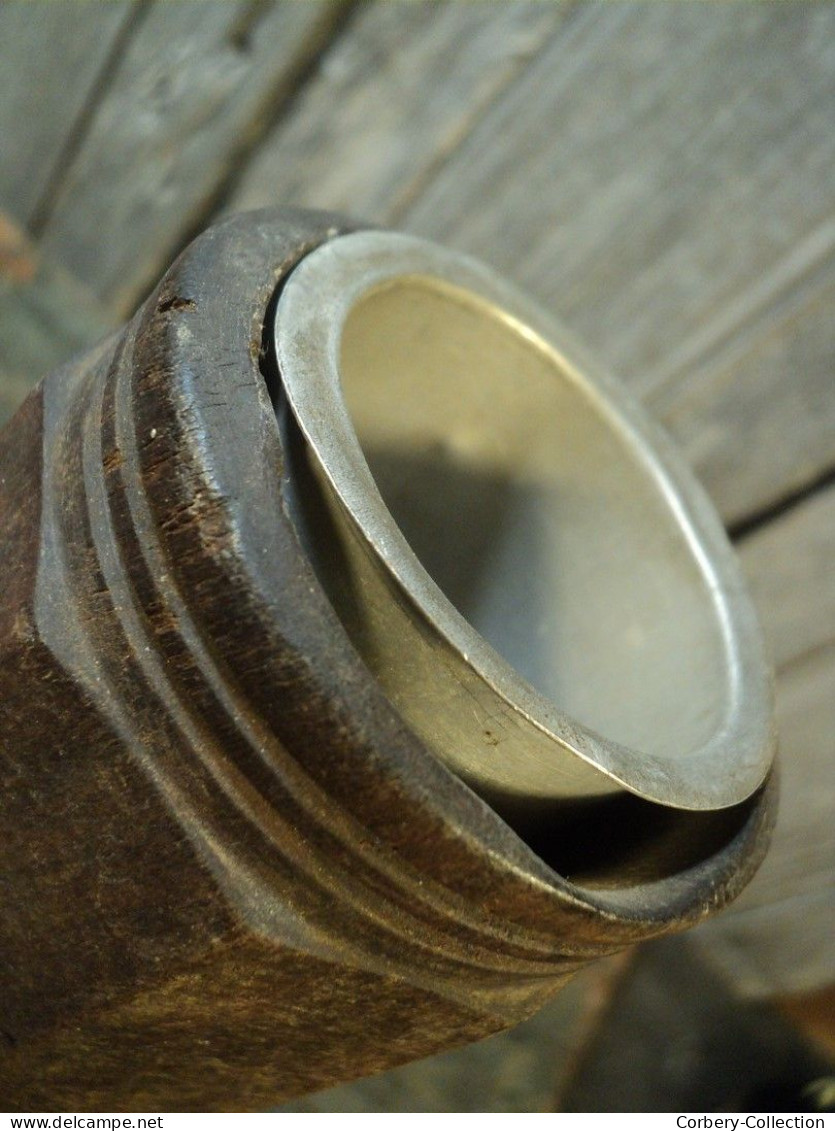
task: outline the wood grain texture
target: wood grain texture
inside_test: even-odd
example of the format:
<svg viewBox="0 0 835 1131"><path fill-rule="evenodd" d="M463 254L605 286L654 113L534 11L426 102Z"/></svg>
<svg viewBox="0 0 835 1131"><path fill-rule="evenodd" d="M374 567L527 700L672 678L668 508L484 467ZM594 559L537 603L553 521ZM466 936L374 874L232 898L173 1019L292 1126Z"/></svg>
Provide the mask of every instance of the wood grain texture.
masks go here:
<svg viewBox="0 0 835 1131"><path fill-rule="evenodd" d="M109 306L127 314L142 290L156 279L224 175L246 147L249 136L286 96L298 73L319 47L342 4L320 0L251 3L247 0L184 0L155 5L132 39L104 98L98 105L86 139L67 174L42 233L42 251L74 273Z"/></svg>
<svg viewBox="0 0 835 1131"><path fill-rule="evenodd" d="M524 1112L548 1110L553 1093L555 1072L568 1060L580 1036L590 996L596 991L601 975L614 960L604 960L579 974L535 1016L508 1032L498 1034L480 1042L350 1084L319 1092L278 1110L282 1112L489 1112Z"/></svg>
<svg viewBox="0 0 835 1131"><path fill-rule="evenodd" d="M835 498L835 487L813 496L742 542L741 556L777 668L777 720L781 754L781 798L772 846L760 871L730 912L692 935L710 961L719 966L743 992L760 996L800 992L835 980L835 884L835 825L831 819L835 803Z"/></svg>
<svg viewBox="0 0 835 1131"><path fill-rule="evenodd" d="M690 446L723 513L734 520L781 496L834 458L831 397L823 414L819 406L831 373L832 328L823 291L799 282L832 256L832 182L835 175L835 8L818 6L684 5L585 5L508 93L488 111L404 216L405 227L489 259L550 307L640 393L664 389L673 430ZM790 420L790 434L769 464L765 452L740 441L738 428L772 440ZM710 358L715 369L703 375L699 368L722 341L738 354L733 377L726 370L731 358ZM689 381L680 401L669 388L695 370L700 379ZM796 364L790 383L779 384L788 364ZM795 337L801 320L805 347ZM767 354L771 370L758 372ZM709 408L698 400L704 386Z"/></svg>
<svg viewBox="0 0 835 1131"><path fill-rule="evenodd" d="M835 300L835 222L816 241L824 253L805 275L790 276L775 298L749 320L743 317L729 339L706 351L706 356L651 398L649 403L678 441L727 522L737 523L806 487L835 466L835 339L832 316ZM804 255L792 257L803 264Z"/></svg>
<svg viewBox="0 0 835 1131"><path fill-rule="evenodd" d="M16 2L0 5L0 195L30 216L49 183L56 190L35 274L0 284L0 416L37 377L102 333L112 318L54 263L64 261L125 314L258 134L276 118L228 201L234 207L296 202L344 209L472 251L536 294L641 394L678 440L728 523L737 524L807 487L835 464L835 326L831 313L835 296L835 7L829 5L579 4L364 3L323 54L335 5L183 1L152 5L117 59L112 53L130 5L72 5L42 5L37 22ZM769 864L741 906L711 929L716 940L727 921L763 986L784 987L792 964L819 979L833 914L815 886L835 869L833 837L821 812L821 782L832 779L835 492L817 493L740 543L741 553L780 673L778 688L785 769L783 812ZM64 181L54 182L69 139L78 143ZM807 917L810 943L801 954L797 916ZM114 65L101 98L92 104L108 59Z"/></svg>
<svg viewBox="0 0 835 1131"><path fill-rule="evenodd" d="M781 745L782 789L774 838L766 862L730 913L698 929L692 936L705 953L744 992L759 996L798 993L835 982L835 884L835 828L832 821L835 792L835 644L804 657L781 674L777 684L778 724Z"/></svg>
<svg viewBox="0 0 835 1131"><path fill-rule="evenodd" d="M229 204L232 210L293 204L341 210L379 222L390 222L417 194L433 170L454 150L473 123L521 71L566 18L570 6L560 3L515 2L489 5L463 3L443 4L428 0L405 4L378 0L361 8L356 19L324 56L319 73L257 153Z"/></svg>
<svg viewBox="0 0 835 1131"><path fill-rule="evenodd" d="M727 303L833 213L829 177L835 165L835 137L831 128L835 99L835 10L828 7L735 5L719 8L686 4L587 5L507 95L482 120L406 216L409 228L488 257L545 301L640 389L668 352L724 311Z"/></svg>
<svg viewBox="0 0 835 1131"><path fill-rule="evenodd" d="M823 887L832 893L835 870L835 824L832 820L835 796L835 487L806 500L741 543L740 553L777 671L777 720L781 754L781 800L776 831L767 861L737 906L742 909L798 898L802 892L816 898ZM830 899L827 911L835 933L835 904ZM832 976L835 980L835 955L832 951ZM786 945L791 948L792 936L786 937Z"/></svg>
<svg viewBox="0 0 835 1131"><path fill-rule="evenodd" d="M25 0L6 0L0 7L0 204L22 222L28 222L49 184L64 149L88 100L95 96L97 81L134 6L131 0L112 0L108 3L61 3L33 5Z"/></svg>
<svg viewBox="0 0 835 1131"><path fill-rule="evenodd" d="M765 630L772 659L778 670L786 669L807 655L835 643L835 486L810 497L741 542L738 547L746 575Z"/></svg>
<svg viewBox="0 0 835 1131"><path fill-rule="evenodd" d="M832 819L835 799L835 643L827 648L803 658L781 673L777 686L778 725L781 741L782 804L772 849L762 869L742 898L741 907L761 906L797 897L803 893L813 895L829 891L829 912L835 938L835 886L832 881L835 868L835 830ZM832 973L835 980L835 957L832 953Z"/></svg>
<svg viewBox="0 0 835 1131"><path fill-rule="evenodd" d="M77 281L45 261L20 229L0 212L0 424L10 417L27 394L42 377L113 328L112 319Z"/></svg>
<svg viewBox="0 0 835 1131"><path fill-rule="evenodd" d="M571 1077L558 1094L555 1110L569 1112L777 1111L801 1110L801 1087L831 1069L824 1057L808 1047L777 1010L766 1003L743 1001L709 966L689 941L693 936L657 942L643 948L610 1001L607 1010L580 1057Z"/></svg>
<svg viewBox="0 0 835 1131"><path fill-rule="evenodd" d="M797 897L759 907L734 911L713 926L701 927L689 937L701 953L741 995L766 998L808 993L833 983L832 939L835 928L835 912L831 884L821 886L816 894L803 893Z"/></svg>
<svg viewBox="0 0 835 1131"><path fill-rule="evenodd" d="M835 9L811 6L617 5L370 3L361 6L289 104L282 103L289 76L327 40L326 17L311 4L185 3L157 6L133 37L55 202L44 246L124 315L161 269L243 151L245 135L279 116L228 202L234 209L289 202L324 206L407 226L490 259L555 309L606 361L642 391L678 438L727 521L740 522L808 483L835 462L835 402L828 394L833 338L829 308L835 227L829 184L835 171L835 137L827 126L835 113Z"/></svg>

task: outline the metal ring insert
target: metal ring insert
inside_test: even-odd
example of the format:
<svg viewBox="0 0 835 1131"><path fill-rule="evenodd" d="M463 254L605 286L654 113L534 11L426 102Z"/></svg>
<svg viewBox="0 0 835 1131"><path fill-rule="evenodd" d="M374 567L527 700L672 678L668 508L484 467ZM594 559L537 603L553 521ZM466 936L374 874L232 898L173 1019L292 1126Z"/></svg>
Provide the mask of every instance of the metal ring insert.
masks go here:
<svg viewBox="0 0 835 1131"><path fill-rule="evenodd" d="M375 231L341 236L310 253L289 276L276 306L275 352L288 404L304 439L305 476L294 487L293 516L324 585L360 653L400 712L433 752L500 811L628 790L650 801L685 809L721 809L750 797L766 776L773 754L769 680L758 627L725 533L709 502L668 443L618 383L599 372L544 312L481 263L414 238Z"/></svg>

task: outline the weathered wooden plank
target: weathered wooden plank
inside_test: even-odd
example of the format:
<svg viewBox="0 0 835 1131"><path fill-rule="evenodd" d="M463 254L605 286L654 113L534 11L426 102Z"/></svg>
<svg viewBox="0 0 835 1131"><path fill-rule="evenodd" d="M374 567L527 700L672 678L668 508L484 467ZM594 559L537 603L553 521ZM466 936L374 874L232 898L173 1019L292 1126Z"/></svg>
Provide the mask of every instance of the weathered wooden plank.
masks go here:
<svg viewBox="0 0 835 1131"><path fill-rule="evenodd" d="M730 912L718 920L698 929L691 937L701 954L731 982L740 994L753 997L775 997L808 993L833 983L835 976L832 939L835 932L835 909L831 879L812 895L807 893L766 906Z"/></svg>
<svg viewBox="0 0 835 1131"><path fill-rule="evenodd" d="M808 1046L777 1009L767 1003L744 1001L709 966L691 943L692 936L655 942L641 948L630 972L577 1062L572 1076L558 1092L556 1110L567 1112L649 1112L798 1110L800 1087L830 1070L827 1060ZM786 1092L785 1104L778 1090Z"/></svg>
<svg viewBox="0 0 835 1131"><path fill-rule="evenodd" d="M658 394L650 397L650 404L685 450L688 457L727 522L734 524L814 482L822 472L835 467L835 361L835 255L831 254L804 279L793 281L776 299L694 367L675 378Z"/></svg>
<svg viewBox="0 0 835 1131"><path fill-rule="evenodd" d="M716 11L684 4L668 14L632 4L626 12L588 5L505 100L500 99L438 179L411 211L408 222L496 259L528 285L545 283L548 302L581 304L562 313L605 353L602 336L614 329L609 360L625 367L683 445L726 519L733 523L807 483L835 461L835 400L831 397L833 330L830 318L835 222L814 217L832 215L832 201L823 190L826 164L835 172L835 148L815 99L822 89L835 113L835 54L817 44L815 94L789 74L812 44L820 26L808 15ZM453 38L436 11L412 5L408 56L393 66L390 45L404 29L401 8L385 4L381 13L371 6L329 54L324 71L253 161L232 203L237 207L261 206L277 199L356 211L380 220L395 218L440 160L433 153L450 109L461 107L462 118L450 135L461 138L481 107L468 88L453 98L445 53L435 43ZM594 112L600 90L587 77L616 66L639 95L611 105L619 121ZM610 293L618 282L631 294L636 268L652 277L654 311L641 311L629 300L619 321ZM749 275L722 251L740 236L728 231L759 186L765 191L743 236ZM484 43L464 33L464 20L476 25L483 15L469 5L452 5L443 16L462 25L455 39L473 45L468 58L477 78ZM642 323L653 336L639 354L649 373L630 373L623 351ZM668 275L683 291L671 300L689 320L681 340L670 333ZM802 159L789 173L789 196L773 157L790 143ZM695 186L672 176L683 157L692 167L704 162ZM721 294L707 268L712 260L732 275ZM649 167L646 174L631 174L633 136ZM779 79L758 72L754 57L771 57ZM764 250L758 225L782 228ZM699 212L705 206L725 225L703 227ZM670 260L661 277L647 248ZM466 66L455 70L455 83L474 82ZM616 128L630 141L628 148L611 145ZM588 153L598 162L597 182L587 173ZM611 265L601 231L615 239ZM571 149L579 169L561 170ZM516 207L511 215L497 215L509 197ZM663 64L654 72L644 65L648 54ZM597 290L601 307L588 308L588 296ZM771 255L764 276L756 258ZM743 181L726 202L719 194ZM813 199L792 210L807 189ZM583 277L566 283L569 266ZM534 125L549 143L537 146ZM530 191L532 167L540 189ZM558 222L541 225L541 213ZM725 126L710 125L718 113Z"/></svg>
<svg viewBox="0 0 835 1131"><path fill-rule="evenodd" d="M763 867L735 906L727 914L699 929L694 936L706 955L749 994L797 993L835 979L835 823L831 820L835 802L835 487L811 497L741 542L741 555L777 667L777 718L781 752L781 799L773 842Z"/></svg>
<svg viewBox="0 0 835 1131"><path fill-rule="evenodd" d="M319 74L268 138L247 171L230 204L234 210L288 203L345 211L378 222L390 222L418 192L425 179L455 147L481 113L516 76L566 18L568 5L516 1L499 5L439 4L434 0L401 4L380 0L366 5L323 59Z"/></svg>
<svg viewBox="0 0 835 1131"><path fill-rule="evenodd" d="M830 646L799 661L781 673L777 686L778 724L781 745L782 789L780 810L772 848L760 872L740 901L740 908L753 908L829 889L835 898L835 822L831 819L835 806L835 646ZM835 929L835 901L829 906ZM833 978L835 974L835 951L833 947Z"/></svg>
<svg viewBox="0 0 835 1131"><path fill-rule="evenodd" d="M816 290L797 280L806 268L801 251L826 264L834 242L827 179L835 151L830 121L835 87L834 10L737 6L719 12L709 6L584 5L570 21L560 5L381 4L364 5L244 175L234 206L305 202L391 221L417 196L408 224L492 259L555 307L617 369L643 389L660 390L655 406L684 444L726 518L734 523L815 477L833 459L833 398L826 396L832 347L826 281ZM47 225L46 246L126 313L233 160L242 128L261 105L283 7L264 9L257 27L241 33L249 5L186 2L154 10L130 47ZM759 442L740 445L740 425ZM311 5L288 5L295 20ZM530 60L552 38L553 43L531 67Z"/></svg>
<svg viewBox="0 0 835 1131"><path fill-rule="evenodd" d="M344 4L319 0L252 3L248 0L181 0L155 5L132 38L58 194L41 236L44 254L63 264L108 304L125 312L160 271L222 178L246 146L249 135L280 105L300 70L318 49Z"/></svg>
<svg viewBox="0 0 835 1131"><path fill-rule="evenodd" d="M106 4L90 2L41 4L36 7L28 0L6 0L0 7L0 204L21 222L27 222L39 203L81 113L96 90L98 79L134 7L133 0L113 0Z"/></svg>
<svg viewBox="0 0 835 1131"><path fill-rule="evenodd" d="M705 5L686 2L674 5L586 5L509 92L488 111L403 217L407 228L485 257L538 296L640 392L672 379L676 360L696 367L718 340L735 334L727 316L747 323L772 305L800 249L808 249L812 263L831 257L835 144L835 7L807 5ZM733 518L798 484L827 455L829 423L808 412L797 447L764 473L762 455L740 486L714 478L714 496ZM744 402L762 412L764 433L791 414L791 403L819 403L823 369L799 369L778 407L756 391L756 374L748 375ZM832 320L824 316L825 301L810 300L803 327L818 356L832 349ZM736 472L725 448L711 451L717 467ZM788 354L800 348L787 337L779 348ZM773 387L782 363L775 353Z"/></svg>
<svg viewBox="0 0 835 1131"><path fill-rule="evenodd" d="M0 425L7 419L38 380L74 353L80 351L105 334L112 326L112 321L81 285L61 271L46 263L19 229L0 213Z"/></svg>
<svg viewBox="0 0 835 1131"><path fill-rule="evenodd" d="M831 820L835 802L835 487L814 495L742 541L739 547L743 564L777 670L777 718L781 749L782 794L776 834L768 859L740 903L740 907L752 907L797 897L802 892L814 892L822 884L835 888L835 823Z"/></svg>
<svg viewBox="0 0 835 1131"><path fill-rule="evenodd" d="M813 495L742 541L737 547L766 633L773 660L779 670L835 641L835 491L835 487Z"/></svg>

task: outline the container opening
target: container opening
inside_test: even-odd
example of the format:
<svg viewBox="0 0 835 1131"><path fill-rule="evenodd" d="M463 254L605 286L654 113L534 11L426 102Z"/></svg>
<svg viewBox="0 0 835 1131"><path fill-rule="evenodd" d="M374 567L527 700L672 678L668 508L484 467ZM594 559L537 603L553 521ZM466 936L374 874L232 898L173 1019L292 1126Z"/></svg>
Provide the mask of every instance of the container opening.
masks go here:
<svg viewBox="0 0 835 1131"><path fill-rule="evenodd" d="M662 488L599 397L590 396L567 367L531 333L480 297L432 277L406 276L385 281L360 297L347 314L342 331L339 362L342 390L360 444L383 501L424 568L463 617L525 680L559 709L611 741L657 756L684 758L711 738L726 711L727 668L721 629L704 574Z"/></svg>

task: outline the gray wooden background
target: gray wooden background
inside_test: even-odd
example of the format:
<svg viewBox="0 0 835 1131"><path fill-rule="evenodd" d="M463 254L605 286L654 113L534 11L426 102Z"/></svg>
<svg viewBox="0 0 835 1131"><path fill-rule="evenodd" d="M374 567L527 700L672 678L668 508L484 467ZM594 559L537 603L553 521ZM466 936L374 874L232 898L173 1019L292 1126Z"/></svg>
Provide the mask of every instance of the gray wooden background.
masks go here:
<svg viewBox="0 0 835 1131"><path fill-rule="evenodd" d="M773 854L737 908L690 936L703 957L749 996L797 993L835 982L835 320L835 6L827 3L666 3L451 0L4 0L0 13L0 419L44 372L127 316L183 244L221 212L270 205L320 205L399 227L478 255L522 285L561 317L645 402L681 445L734 536L766 629L776 671L785 790Z"/></svg>

